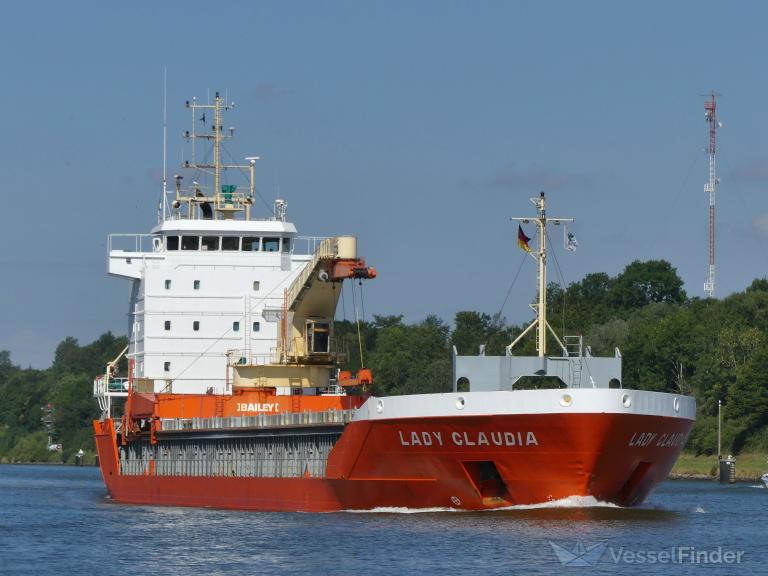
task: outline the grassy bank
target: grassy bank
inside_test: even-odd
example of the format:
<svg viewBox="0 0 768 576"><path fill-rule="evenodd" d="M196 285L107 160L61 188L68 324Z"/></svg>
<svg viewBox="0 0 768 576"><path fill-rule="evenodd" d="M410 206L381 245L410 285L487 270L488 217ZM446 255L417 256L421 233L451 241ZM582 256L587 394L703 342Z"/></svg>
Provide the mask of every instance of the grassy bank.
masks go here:
<svg viewBox="0 0 768 576"><path fill-rule="evenodd" d="M717 474L717 456L696 456L692 454L682 453L671 472L670 478L677 479L702 478L715 478ZM766 454L750 453L744 453L736 457L736 474L737 480L754 481L759 480L763 473L768 472L768 466Z"/></svg>

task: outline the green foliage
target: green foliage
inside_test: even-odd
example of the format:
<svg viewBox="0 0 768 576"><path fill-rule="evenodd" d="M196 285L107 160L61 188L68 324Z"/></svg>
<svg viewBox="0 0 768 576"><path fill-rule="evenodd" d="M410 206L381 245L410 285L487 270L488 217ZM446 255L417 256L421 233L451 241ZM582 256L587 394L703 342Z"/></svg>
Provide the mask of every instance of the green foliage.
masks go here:
<svg viewBox="0 0 768 576"><path fill-rule="evenodd" d="M107 362L117 356L127 343L126 338L106 333L89 345L80 346L75 338L67 338L57 347L53 365L47 370L25 369L13 365L8 352L0 351L0 449L0 461L57 462L68 459L81 448L91 454L94 450L91 421L98 416L98 408L92 396L92 382L95 375L103 372ZM52 443L63 445L63 453L48 451L48 433L43 419L44 409L50 404L53 423Z"/></svg>
<svg viewBox="0 0 768 576"><path fill-rule="evenodd" d="M444 392L452 390L451 361L448 347L450 328L435 316L429 316L422 322L409 326L404 325L401 320L383 323L378 330L375 349L370 353L370 365L374 374L375 392L380 395L401 394L409 394L423 392Z"/></svg>
<svg viewBox="0 0 768 576"><path fill-rule="evenodd" d="M675 269L666 261L633 262L615 277L602 273L592 273L566 287L551 285L548 297L550 324L568 334L584 334L595 355L610 355L619 347L624 360L623 387L690 394L697 398L699 415L687 448L700 455L716 452L718 400L723 403L723 451L735 454L744 449L768 450L768 279L757 279L744 291L721 300L688 298ZM22 369L12 363L9 353L0 351L0 460L71 461L78 449L93 453L91 421L99 413L91 394L91 381L126 344L126 339L107 333L85 347L68 337L57 348L52 367L46 370ZM504 349L526 326L507 325L502 319L473 311L459 311L454 318L453 328L435 316L408 325L401 315L375 316L368 322L337 321L335 325L335 347L344 354L343 368L357 369L363 366L373 369L375 395L445 392L452 389L451 351L454 346L460 354L477 354L482 344L489 355L504 354ZM53 442L64 444L64 454L48 452L41 408L52 403L55 429ZM515 347L518 354L534 354L535 339L531 333ZM533 378L531 388L558 384ZM553 338L548 343L552 351L558 350Z"/></svg>

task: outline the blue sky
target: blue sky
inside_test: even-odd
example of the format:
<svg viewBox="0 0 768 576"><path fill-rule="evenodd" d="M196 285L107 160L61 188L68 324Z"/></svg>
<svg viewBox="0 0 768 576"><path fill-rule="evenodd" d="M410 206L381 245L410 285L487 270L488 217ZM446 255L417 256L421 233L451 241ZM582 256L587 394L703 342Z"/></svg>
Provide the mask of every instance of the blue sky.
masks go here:
<svg viewBox="0 0 768 576"><path fill-rule="evenodd" d="M742 290L756 277L766 276L768 226L768 120L765 28L768 6L757 2L246 2L14 3L6 6L0 28L3 128L0 150L4 169L0 304L0 344L20 365L48 366L56 344L69 334L86 343L107 330L126 333L128 284L105 275L105 238L111 232L147 232L154 222L162 162L162 76L168 67L169 174L181 158L181 131L189 127L184 101L219 89L238 105L226 122L238 127L238 139L229 147L236 156L259 155L258 188L270 202L278 194L287 199L289 217L304 235L354 234L380 277L366 285L366 314L403 314L412 321L434 313L449 321L459 309L497 313L521 258L510 216L530 214L529 197L547 190L552 214L576 217L577 254L557 254L567 283L599 270L615 275L634 259L667 258L678 269L690 295L702 295L706 269L706 131L702 94L714 89L721 94L718 213L718 296ZM526 265L503 312L510 322L530 319L527 303L534 298L535 272L532 262Z"/></svg>

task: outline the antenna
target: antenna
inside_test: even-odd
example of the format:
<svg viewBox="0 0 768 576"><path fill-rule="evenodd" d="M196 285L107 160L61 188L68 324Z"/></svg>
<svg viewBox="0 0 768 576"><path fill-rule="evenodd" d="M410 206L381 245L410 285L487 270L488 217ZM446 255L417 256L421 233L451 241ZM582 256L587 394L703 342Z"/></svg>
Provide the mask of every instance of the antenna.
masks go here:
<svg viewBox="0 0 768 576"><path fill-rule="evenodd" d="M704 290L708 297L714 298L716 290L715 243L715 194L719 181L716 175L716 141L717 131L721 124L717 121L716 106L716 95L714 91L709 94L709 98L704 102L705 118L709 128L709 135L707 151L709 158L709 178L703 190L709 194L708 244L708 277L704 284Z"/></svg>
<svg viewBox="0 0 768 576"><path fill-rule="evenodd" d="M164 221L167 217L167 134L167 66L164 66L163 83L163 181L162 186L163 198L162 207Z"/></svg>

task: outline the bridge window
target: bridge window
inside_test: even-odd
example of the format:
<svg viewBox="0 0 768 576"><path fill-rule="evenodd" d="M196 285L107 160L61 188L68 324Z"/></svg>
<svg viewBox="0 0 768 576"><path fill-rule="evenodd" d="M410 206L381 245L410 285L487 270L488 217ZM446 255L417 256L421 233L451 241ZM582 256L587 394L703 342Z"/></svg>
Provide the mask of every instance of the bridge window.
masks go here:
<svg viewBox="0 0 768 576"><path fill-rule="evenodd" d="M166 249L170 251L174 249L174 251L179 249L179 236L167 236L166 239Z"/></svg>
<svg viewBox="0 0 768 576"><path fill-rule="evenodd" d="M166 331L170 331L171 329L171 321L167 320L164 323L164 328Z"/></svg>
<svg viewBox="0 0 768 576"><path fill-rule="evenodd" d="M258 281L253 281L253 289L254 291L258 291L260 288L260 282Z"/></svg>
<svg viewBox="0 0 768 576"><path fill-rule="evenodd" d="M282 252L287 253L291 251L291 239L289 238L283 238L282 241Z"/></svg>
<svg viewBox="0 0 768 576"><path fill-rule="evenodd" d="M253 332L259 332L260 330L260 322L256 321L257 322L253 322L252 329Z"/></svg>
<svg viewBox="0 0 768 576"><path fill-rule="evenodd" d="M170 290L171 286L171 281L170 279L166 279L164 283L165 288L166 290Z"/></svg>
<svg viewBox="0 0 768 576"><path fill-rule="evenodd" d="M199 321L193 321L193 331L199 331L200 323Z"/></svg>
<svg viewBox="0 0 768 576"><path fill-rule="evenodd" d="M199 249L199 245L200 239L198 236L182 236L181 244L182 250L186 250L190 251Z"/></svg>
<svg viewBox="0 0 768 576"><path fill-rule="evenodd" d="M221 251L237 251L239 248L239 237L224 236L221 240Z"/></svg>
<svg viewBox="0 0 768 576"><path fill-rule="evenodd" d="M193 289L195 290L199 290L200 288L200 280L194 280L193 283Z"/></svg>
<svg viewBox="0 0 768 576"><path fill-rule="evenodd" d="M219 236L202 236L202 250L215 251L219 250Z"/></svg>
<svg viewBox="0 0 768 576"><path fill-rule="evenodd" d="M236 322L233 322L232 330L235 332L238 332L240 328L240 324L238 321L234 321Z"/></svg>
<svg viewBox="0 0 768 576"><path fill-rule="evenodd" d="M242 242L242 251L260 251L260 237L243 237Z"/></svg>
<svg viewBox="0 0 768 576"><path fill-rule="evenodd" d="M276 237L265 237L263 240L263 251L270 252L275 252L279 251L280 238Z"/></svg>
<svg viewBox="0 0 768 576"><path fill-rule="evenodd" d="M166 372L170 372L171 366L171 365L170 361L165 361L164 364L164 371Z"/></svg>

